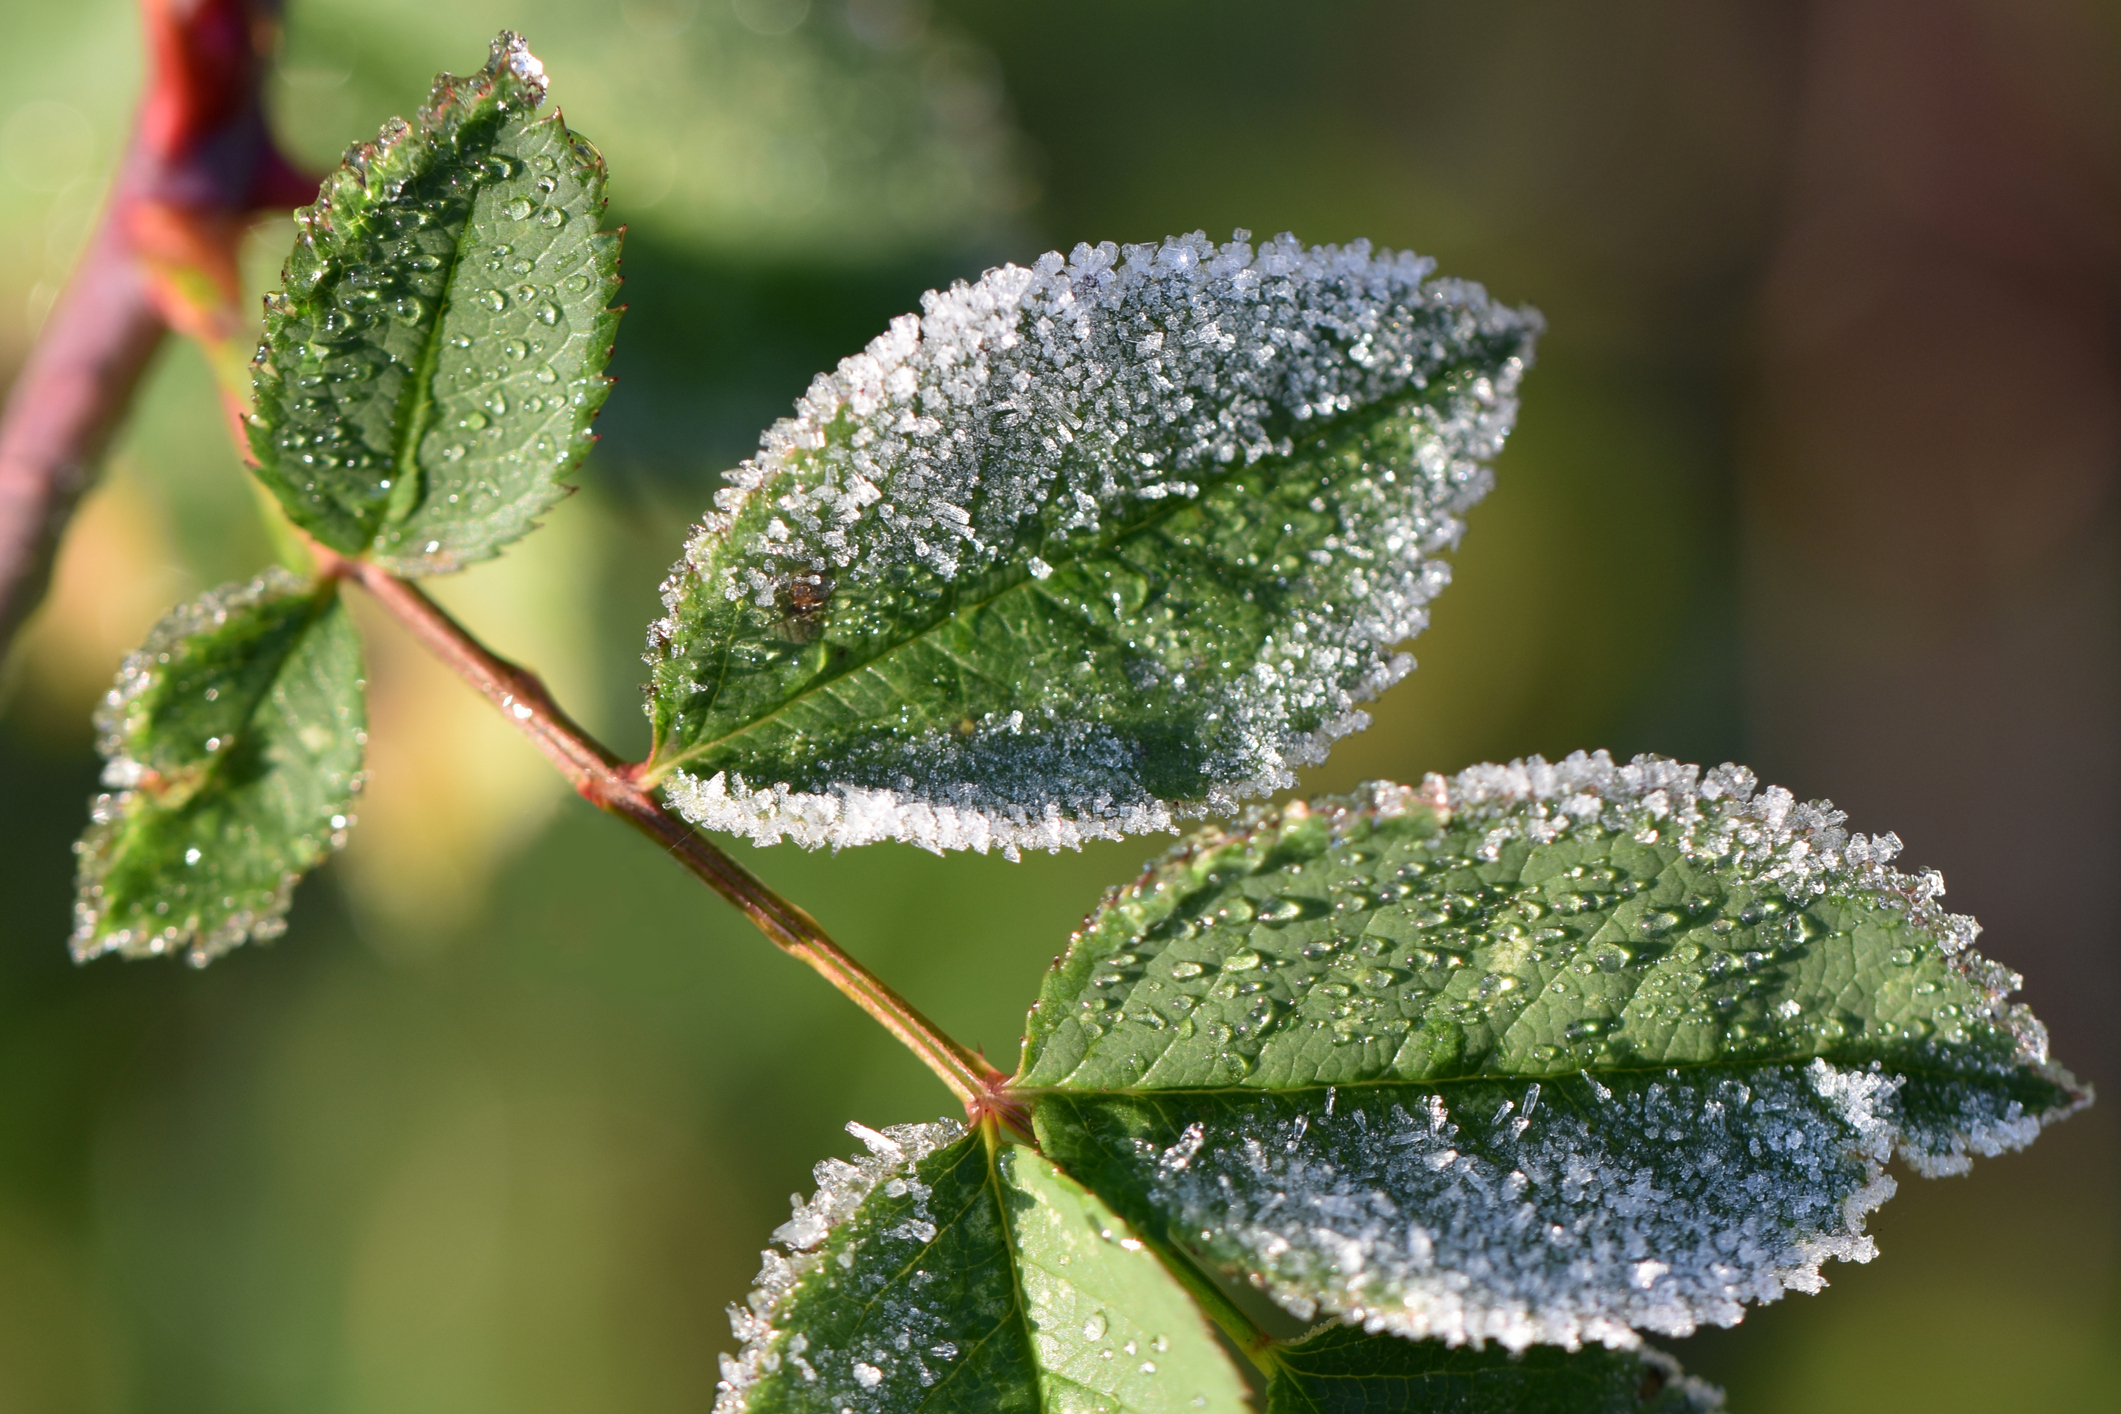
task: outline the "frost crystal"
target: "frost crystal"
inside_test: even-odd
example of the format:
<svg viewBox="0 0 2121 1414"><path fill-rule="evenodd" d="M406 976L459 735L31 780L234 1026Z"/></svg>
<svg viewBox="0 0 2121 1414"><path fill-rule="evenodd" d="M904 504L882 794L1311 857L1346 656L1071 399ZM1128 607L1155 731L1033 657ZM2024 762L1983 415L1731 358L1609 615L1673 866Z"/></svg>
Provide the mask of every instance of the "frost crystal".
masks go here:
<svg viewBox="0 0 2121 1414"><path fill-rule="evenodd" d="M918 1383L926 1367L916 1358L892 1362L892 1352L866 1352L868 1359L812 1348L803 1333L782 1331L776 1323L797 1286L823 1265L826 1240L880 1187L894 1198L911 1197L914 1217L880 1239L917 1245L934 1239L933 1215L926 1212L926 1191L912 1175L920 1160L965 1136L963 1124L942 1118L930 1124L894 1126L879 1131L851 1122L847 1127L870 1151L851 1161L827 1160L815 1166L816 1193L807 1201L794 1197L792 1218L772 1235L784 1250L766 1250L756 1285L744 1305L728 1308L732 1331L743 1344L737 1355L723 1355L714 1414L743 1414L751 1387L763 1376L791 1366L806 1385L825 1383L819 1406L863 1408L880 1407L869 1393L888 1379L886 1365L895 1364Z"/></svg>
<svg viewBox="0 0 2121 1414"><path fill-rule="evenodd" d="M1824 801L1800 802L1782 786L1760 788L1753 772L1728 762L1711 770L1645 754L1622 766L1602 751L1578 752L1555 764L1534 756L1504 765L1476 765L1447 780L1432 775L1425 784L1426 796L1446 809L1455 829L1485 829L1479 853L1492 860L1510 838L1546 843L1576 831L1666 841L1691 858L1712 863L1724 878L1766 884L1798 905L1833 892L1879 900L1937 939L1940 950L1981 999L1981 1017L2010 1036L2018 1065L2050 1070L2047 1031L2024 1004L2008 1000L2023 979L1973 950L1979 923L1943 909L1944 880L1935 870L1912 876L1890 867L1902 844L1892 833L1870 837L1845 831L1846 814ZM1973 1129L1951 1138L1922 1132L1903 1152L1915 1164L1942 1164L1940 1171L1961 1171L1966 1153L1991 1154L2027 1143L2043 1121L2023 1115L2012 1111L1966 1117Z"/></svg>
<svg viewBox="0 0 2121 1414"><path fill-rule="evenodd" d="M344 847L355 820L350 803L365 789L366 773L357 769L330 783L342 800L321 829L287 843L279 855L300 867L279 867L267 888L241 888L223 879L221 897L179 896L175 910L167 899L153 922L107 927L109 874L129 819L145 790L151 800L174 785L133 752L155 738L150 698L191 641L288 598L309 595L308 582L277 566L247 583L224 585L176 608L156 624L141 647L125 659L93 717L99 751L106 759L100 783L108 789L90 801L90 827L76 847L80 865L70 947L77 962L112 954L135 956L181 955L198 967L248 940L269 941L283 934L294 889L317 855ZM254 853L263 858L275 842L261 842L253 820L245 837L214 839L208 873L227 854ZM235 743L211 736L204 741L159 741L192 753L192 770ZM196 844L183 856L186 866L199 866L205 853ZM349 730L356 752L366 743L365 731Z"/></svg>
<svg viewBox="0 0 2121 1414"><path fill-rule="evenodd" d="M1006 675L1054 680L1015 683L1022 706L891 725L805 761L746 772L742 751L668 778L670 798L694 822L768 843L844 846L894 838L934 849L1055 849L1151 829L1286 785L1337 738L1367 723L1358 706L1413 667L1396 645L1421 630L1469 508L1491 484L1487 466L1511 425L1537 317L1492 304L1478 286L1431 278L1433 263L1410 254L1240 238L1219 246L1197 233L1157 245L1080 247L937 294L813 388L723 488L663 591L668 614L649 631L652 664L691 657L692 678L657 690L714 703L727 688L728 647L737 611L784 615L797 585L807 606L828 599L876 653L872 615L906 631L954 586L1030 584L1119 618L1077 680L1034 654ZM1247 525L1236 563L1273 578L1276 620L1245 641L1178 647L1180 632L1215 633L1217 625L1182 625L1159 636L1121 594L1069 581L1068 568L1164 508L1220 508L1194 544ZM1199 717L1189 793L1151 788L1141 727L1127 718L1151 691L1171 692ZM1215 496L1232 475L1271 459L1320 493L1268 526L1257 489ZM716 739L750 729L747 719L717 722ZM1378 416L1374 445L1348 418ZM1329 453L1321 437L1357 438Z"/></svg>
<svg viewBox="0 0 2121 1414"><path fill-rule="evenodd" d="M1868 1261L1876 1252L1863 1221L1895 1188L1881 1168L1892 1144L1895 1078L1813 1062L1809 1069L1727 1070L1548 1081L1562 1096L1512 1115L1524 1093L1484 1082L1446 1090L1342 1089L1335 1116L1262 1099L1142 1160L1158 1174L1158 1205L1215 1257L1234 1261L1299 1318L1333 1315L1376 1332L1465 1343L1637 1346L1639 1329L1683 1337L1701 1324L1733 1325L1747 1304L1823 1287L1823 1260Z"/></svg>

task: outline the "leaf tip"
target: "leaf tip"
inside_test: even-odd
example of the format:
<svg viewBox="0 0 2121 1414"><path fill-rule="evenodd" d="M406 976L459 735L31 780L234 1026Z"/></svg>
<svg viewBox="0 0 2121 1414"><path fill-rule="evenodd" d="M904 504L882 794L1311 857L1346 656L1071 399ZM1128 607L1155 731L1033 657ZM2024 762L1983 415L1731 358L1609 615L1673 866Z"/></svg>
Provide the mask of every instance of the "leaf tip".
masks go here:
<svg viewBox="0 0 2121 1414"><path fill-rule="evenodd" d="M488 71L496 75L504 71L514 76L532 96L530 106L534 107L541 103L547 91L548 79L542 62L531 52L525 39L515 31L503 30L492 43Z"/></svg>

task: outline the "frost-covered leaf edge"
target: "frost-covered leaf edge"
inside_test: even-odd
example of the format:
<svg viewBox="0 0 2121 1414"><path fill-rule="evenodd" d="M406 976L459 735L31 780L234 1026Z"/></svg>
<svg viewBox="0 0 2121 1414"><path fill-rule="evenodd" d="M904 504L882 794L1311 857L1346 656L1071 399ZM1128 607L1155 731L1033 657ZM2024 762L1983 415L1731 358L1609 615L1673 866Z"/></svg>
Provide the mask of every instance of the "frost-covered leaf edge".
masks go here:
<svg viewBox="0 0 2121 1414"><path fill-rule="evenodd" d="M802 1280L819 1269L825 1257L819 1249L826 1236L855 1212L872 1191L902 1171L908 1171L923 1158L966 1137L966 1126L946 1117L928 1123L890 1126L878 1131L852 1122L846 1128L864 1143L865 1151L851 1160L829 1161L819 1166L818 1187L809 1199L796 1198L793 1215L772 1234L776 1247L761 1252L762 1266L743 1305L731 1304L727 1312L733 1334L741 1344L736 1355L722 1354L714 1414L743 1414L747 1390L779 1363L771 1344L780 1333L773 1320Z"/></svg>
<svg viewBox="0 0 2121 1414"><path fill-rule="evenodd" d="M963 1377L992 1397L996 1373L1016 1375L1019 1393L1043 1398L1042 1407L1088 1399L1102 1407L1170 1408L1170 1381L1194 1392L1192 1407L1235 1410L1246 1406L1244 1377L1185 1288L1096 1196L1032 1149L945 1119L922 1125L845 1126L869 1151L852 1161L829 1159L816 1166L813 1196L793 1195L791 1219L774 1231L753 1292L728 1314L742 1350L722 1357L715 1414L743 1414L759 1381L795 1372L798 1390L830 1396L826 1407L840 1403L832 1382L852 1357L851 1382L879 1408L897 1407L909 1361L924 1393ZM982 1175L977 1186L999 1226L987 1232L1010 1290L1002 1323L1023 1340L1020 1368L977 1359L1002 1326L983 1333L955 1328L916 1302L889 1318L897 1349L821 1344L790 1308L829 1259L855 1278L874 1257L862 1244L910 1240L920 1269L863 1289L864 1305L936 1287L975 1319L984 1314L973 1290L951 1284L967 1254L953 1235L968 1220L978 1236L977 1202L956 1213L930 1206L966 1157L921 1178L923 1159L966 1149ZM880 1189L904 1219L890 1228L871 1228L834 1253L834 1236L852 1219L890 1222L890 1214L865 1214L865 1205ZM909 1259L909 1252L886 1252L887 1267Z"/></svg>
<svg viewBox="0 0 2121 1414"><path fill-rule="evenodd" d="M1746 1306L1823 1289L1825 1261L1868 1262L1877 1252L1864 1221L1897 1187L1884 1168L1893 1138L1891 1076L1813 1065L1704 1073L1562 1077L1515 1088L1494 1081L1342 1086L1296 1092L1046 1092L1033 1107L1033 1125L1047 1153L1143 1231L1235 1281L1249 1282L1299 1319L1337 1318L1372 1332L1457 1345L1638 1347L1642 1330L1676 1337L1741 1320ZM1747 1145L1770 1145L1743 1177L1766 1183L1702 1202L1721 1165L1748 1162ZM1669 1124L1703 1122L1692 1159L1666 1144Z"/></svg>
<svg viewBox="0 0 2121 1414"><path fill-rule="evenodd" d="M1413 660L1387 649L1419 630L1422 606L1447 579L1447 565L1427 561L1428 580L1371 648L1382 653L1375 671L1348 689L1318 729L1278 739L1240 772L1208 782L1203 799L1068 802L1029 799L998 810L963 799L933 799L843 782L822 793L747 781L740 771L722 770L706 780L679 768L664 781L666 793L684 815L706 828L741 833L764 845L788 836L810 848L898 839L933 850L999 848L1012 859L1021 848L1070 849L1089 839L1173 829L1173 820L1234 809L1240 800L1294 784L1290 767L1322 761L1332 742L1368 723L1358 707L1410 670ZM666 754L659 661L682 631L681 604L715 557L717 541L795 452L821 445L844 407L864 409L887 397L930 322L969 329L1001 308L1015 318L1033 297L1064 300L1101 288L1121 252L1109 243L1097 249L1080 244L1071 258L1051 251L1031 269L1004 265L978 282L923 297L928 317L904 316L865 350L815 382L793 418L776 423L761 440L765 450L733 473L664 586L666 617L650 626L648 661L659 670L650 710L657 722L657 772L682 765L688 753ZM1514 416L1515 385L1530 362L1532 341L1541 326L1536 313L1502 307L1469 281L1428 278L1434 263L1402 252L1371 253L1368 242L1305 249L1287 235L1260 246L1258 270L1315 262L1344 276L1335 263L1360 262L1366 272L1410 273L1423 298L1457 309L1488 337L1515 341L1497 379L1479 379L1491 424L1471 440L1472 471L1452 496L1430 507L1448 523L1437 548L1456 542L1460 514L1488 488L1487 468ZM1167 261L1191 271L1222 262L1238 271L1254 258L1246 234L1220 250L1199 234L1125 249L1129 273ZM1201 495L1198 483L1165 479L1139 493L1165 503ZM858 518L881 493L864 481L847 492L835 514ZM1022 732L1023 712L1002 723L966 723L974 733L992 728ZM1220 468L1160 468L1220 480L1232 462ZM1044 580L1054 568L1033 556L1028 574ZM980 337L1005 348L1012 333L999 328ZM1239 471L1264 454L1263 447L1246 445ZM741 592L771 593L762 579Z"/></svg>
<svg viewBox="0 0 2121 1414"><path fill-rule="evenodd" d="M249 581L226 584L177 606L154 625L141 647L126 657L93 716L99 753L106 757L101 783L110 789L91 799L91 824L74 847L78 859L73 933L68 944L77 962L115 953L136 957L182 953L193 966L200 966L247 941L270 941L283 933L294 890L306 872L346 844L355 820L353 806L366 783L366 768L357 768L348 780L341 810L329 823L323 849L297 869L284 872L273 895L261 908L241 910L201 937L186 922L140 936L128 929L104 934L103 882L113 862L110 852L120 842L141 788L153 772L127 753L128 708L157 682L155 670L173 649L194 636L223 625L230 616L283 596L307 596L319 607L307 630L312 632L323 615L341 613L335 581L310 581L276 565ZM352 727L352 745L357 753L366 747L365 727ZM356 714L362 716L364 683L352 683Z"/></svg>
<svg viewBox="0 0 2121 1414"><path fill-rule="evenodd" d="M715 1414L745 1414L747 1394L761 1376L792 1362L810 1383L818 1377L802 1357L818 1353L802 1341L775 1341L802 1332L775 1327L789 1294L826 1263L829 1236L883 1184L895 1192L909 1184L921 1159L976 1137L956 1120L944 1119L926 1124L891 1126L879 1131L853 1122L845 1126L868 1150L849 1162L831 1159L817 1166L818 1190L808 1199L795 1195L791 1219L773 1233L777 1248L764 1251L757 1285L744 1304L729 1307L732 1330L743 1343L738 1355L723 1355ZM1326 1378L1397 1380L1431 1377L1455 1381L1521 1368L1527 1352L1499 1347L1472 1349L1367 1332L1358 1324L1328 1321L1291 1340L1265 1340L1255 1353L1267 1384L1250 1398L1233 1386L1230 1410L1253 1407L1279 1414L1322 1408L1304 1386L1312 1375L1301 1364L1320 1342L1354 1347L1358 1364L1364 1354L1382 1355L1390 1368L1352 1375L1343 1370ZM1615 1414L1642 1409L1714 1413L1722 1408L1720 1391L1683 1373L1676 1360L1663 1352L1640 1345L1622 1349L1533 1349L1528 1358L1564 1386L1603 1380L1641 1369L1627 1400L1541 1402L1537 1408L1572 1414ZM1103 1335L1104 1313L1083 1334L1094 1343ZM1066 1171L1034 1157L1039 1166L1075 1186ZM1119 1322L1143 1326L1135 1312L1115 1310ZM1121 1246L1140 1248L1121 1229ZM867 1382L882 1384L882 1374L871 1369ZM1169 1254L1152 1242L1149 1247L1169 1263ZM1036 1152L1003 1148L1021 1159Z"/></svg>
<svg viewBox="0 0 2121 1414"><path fill-rule="evenodd" d="M1875 1251L1862 1219L1894 1192L1883 1163L1895 1153L1923 1176L1963 1172L1973 1157L2022 1148L2043 1128L2090 1103L2090 1092L2047 1056L2045 1031L2024 1005L2009 1000L2019 978L1972 950L1977 924L1941 908L1942 881L1933 871L1913 877L1890 868L1898 839L1845 834L1842 814L1822 802L1801 804L1779 787L1760 791L1751 773L1727 764L1703 778L1697 768L1649 756L1619 767L1602 751L1551 764L1537 758L1428 779L1420 789L1375 782L1356 797L1256 811L1235 827L1205 830L1149 867L1132 892L1156 882L1162 872L1285 821L1419 812L1435 819L1488 825L1481 846L1492 859L1508 839L1527 832L1550 839L1576 824L1678 832L1690 841L1707 823L1726 827L1724 844L1794 895L1863 889L1892 899L1939 944L1938 951L1977 999L1983 1020L2007 1040L2017 1071L1983 1067L1998 1093L1977 1095L1969 1073L1927 1070L1902 1058L1843 1067L1816 1058L1803 1068L1807 1087L1847 1121L1850 1155L1866 1172L1851 1176L1835 1232L1795 1233L1797 1248L1747 1300L1772 1300L1784 1290L1817 1291L1825 1258L1866 1261ZM1325 1301L1336 1314L1406 1335L1478 1340L1635 1343L1634 1326L1624 1323L1468 1318L1461 1309L1403 1317ZM1448 1077L1429 1082L1383 1081L1252 1092L1311 1096L1330 1115L1335 1088L1347 1099L1376 1084L1438 1094L1457 1082ZM1151 1232L1157 1221L1139 1199L1079 1168L1114 1206ZM1041 1096L1127 1092L1020 1085L1050 1146ZM1697 1315L1728 1324L1738 1318L1734 1307L1644 1326L1671 1334L1688 1334ZM1027 1027L1023 1073L1032 1068L1044 1015L1036 1007ZM1294 1288L1275 1293L1303 1317L1318 1309L1311 1293ZM1041 1008L1059 1000L1053 980L1079 958L1073 944L1042 989ZM1728 1062L1756 1073L1795 1072L1799 1065L1767 1059ZM1132 1094L1182 1106L1187 1090L1139 1089ZM1114 889L1077 938L1079 945L1102 913L1130 890ZM1163 1156L1182 1165L1189 1151L1183 1142ZM1300 1118L1289 1141L1292 1150L1305 1132ZM1470 1072L1466 1083L1497 1079ZM1614 1071L1596 1072L1620 1086ZM1690 1072L1672 1069L1675 1084Z"/></svg>
<svg viewBox="0 0 2121 1414"><path fill-rule="evenodd" d="M1721 823L1738 859L1798 898L1815 898L1832 886L1890 901L1914 925L1933 935L1947 964L1972 988L1987 1023L2011 1041L2015 1063L2070 1098L2038 1115L2023 1115L1921 1148L1902 1143L1897 1154L1926 1177L1965 1172L1973 1155L1989 1156L2023 1147L2044 1127L2091 1104L2092 1090L2049 1057L2047 1031L2024 1003L2011 1000L2024 979L1973 948L1980 924L1943 908L1944 880L1935 869L1911 876L1891 866L1902 844L1891 832L1869 837L1844 830L1846 815L1825 801L1801 802L1779 785L1761 788L1752 771L1730 762L1709 770L1648 753L1621 765L1600 749L1551 763L1535 755L1502 765L1478 764L1448 778L1432 772L1418 788L1390 782L1369 782L1352 795L1253 808L1230 825L1205 827L1146 865L1133 883L1109 889L1047 974L1027 1019L1018 1076L1032 1069L1038 1047L1059 1022L1058 990L1095 961L1078 952L1104 914L1197 858L1295 823L1323 816L1331 829L1347 818L1425 815L1442 825L1489 823L1481 850L1491 860L1512 837L1546 843L1580 823L1619 832L1651 831L1693 853L1703 828Z"/></svg>

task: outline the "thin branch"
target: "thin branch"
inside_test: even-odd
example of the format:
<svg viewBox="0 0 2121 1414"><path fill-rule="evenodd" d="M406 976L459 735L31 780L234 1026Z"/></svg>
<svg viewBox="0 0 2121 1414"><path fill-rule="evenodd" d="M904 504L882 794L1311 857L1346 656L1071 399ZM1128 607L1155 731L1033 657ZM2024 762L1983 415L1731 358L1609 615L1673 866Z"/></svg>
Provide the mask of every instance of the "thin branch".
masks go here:
<svg viewBox="0 0 2121 1414"><path fill-rule="evenodd" d="M52 309L0 412L0 651L44 594L60 534L100 462L166 329L126 236L106 218Z"/></svg>
<svg viewBox="0 0 2121 1414"><path fill-rule="evenodd" d="M0 458L22 446L21 456L0 462L0 639L41 590L34 547L51 543L116 424L165 325L197 339L215 367L239 456L251 460L241 417L247 399L233 342L241 330L234 258L243 212L293 204L313 191L279 155L266 131L257 92L267 21L278 14L278 0L141 0L155 66L126 166L90 251L54 312L0 424ZM992 1115L1022 1131L1025 1120L998 1069L954 1041L831 940L815 921L663 808L636 772L565 714L535 675L492 654L417 587L367 563L310 545L322 573L357 582L532 740L584 798L633 825L750 918L775 944L822 975L922 1059L978 1118Z"/></svg>
<svg viewBox="0 0 2121 1414"><path fill-rule="evenodd" d="M1005 1077L982 1057L955 1042L873 973L833 943L816 921L664 808L636 778L636 770L598 742L558 706L536 674L494 655L416 586L366 561L347 559L321 546L313 547L322 573L358 582L425 645L501 711L548 757L584 799L619 817L658 842L673 859L746 914L773 944L813 969L906 1045L958 1096L974 1119L992 1114L1023 1128L1018 1108L1003 1094Z"/></svg>

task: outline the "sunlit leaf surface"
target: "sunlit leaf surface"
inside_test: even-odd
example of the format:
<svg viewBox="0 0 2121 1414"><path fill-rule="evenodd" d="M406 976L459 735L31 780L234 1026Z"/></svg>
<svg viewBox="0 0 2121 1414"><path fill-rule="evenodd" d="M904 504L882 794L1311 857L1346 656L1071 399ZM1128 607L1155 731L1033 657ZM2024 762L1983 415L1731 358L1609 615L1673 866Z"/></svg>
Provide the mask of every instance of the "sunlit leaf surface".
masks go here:
<svg viewBox="0 0 2121 1414"><path fill-rule="evenodd" d="M1746 1304L1821 1286L1825 1258L1869 1259L1863 1216L1894 1191L1881 1166L1895 1151L1921 1173L1959 1172L1976 1156L2020 1147L2086 1095L2046 1054L2044 1030L2006 996L2018 980L1972 951L1973 923L1940 907L1941 880L1891 869L1898 840L1849 835L1830 806L1800 804L1734 766L1708 771L1649 758L1618 767L1602 755L1474 769L1418 791L1382 785L1361 801L1299 805L1199 838L1105 901L1049 977L1029 1024L1022 1071L1045 1151L1141 1227L1266 1290L1298 1316L1333 1315L1379 1330L1459 1340L1631 1346L1639 1329L1675 1334L1738 1320Z"/></svg>
<svg viewBox="0 0 2121 1414"><path fill-rule="evenodd" d="M1305 248L1286 236L1255 248L1241 236L1220 247L1197 235L1145 247L1081 246L940 294L817 384L753 459L734 471L664 589L668 615L651 627L653 774L692 820L759 840L840 846L897 838L935 849L1053 847L1148 830L1277 786L1366 720L1358 706L1413 666L1397 646L1422 628L1463 521L1510 426L1537 319L1493 304L1477 286L1431 278L1431 262L1366 246Z"/></svg>
<svg viewBox="0 0 2121 1414"><path fill-rule="evenodd" d="M604 209L604 172L599 154L553 116L534 117L547 87L542 67L517 36L502 35L486 68L466 79L443 75L414 124L395 120L327 179L316 204L296 214L299 231L280 292L268 298L250 442L262 476L296 524L342 554L371 556L403 575L442 573L498 553L567 493L563 479L588 449L589 426L609 387L603 372L615 333L618 236L597 229Z"/></svg>

